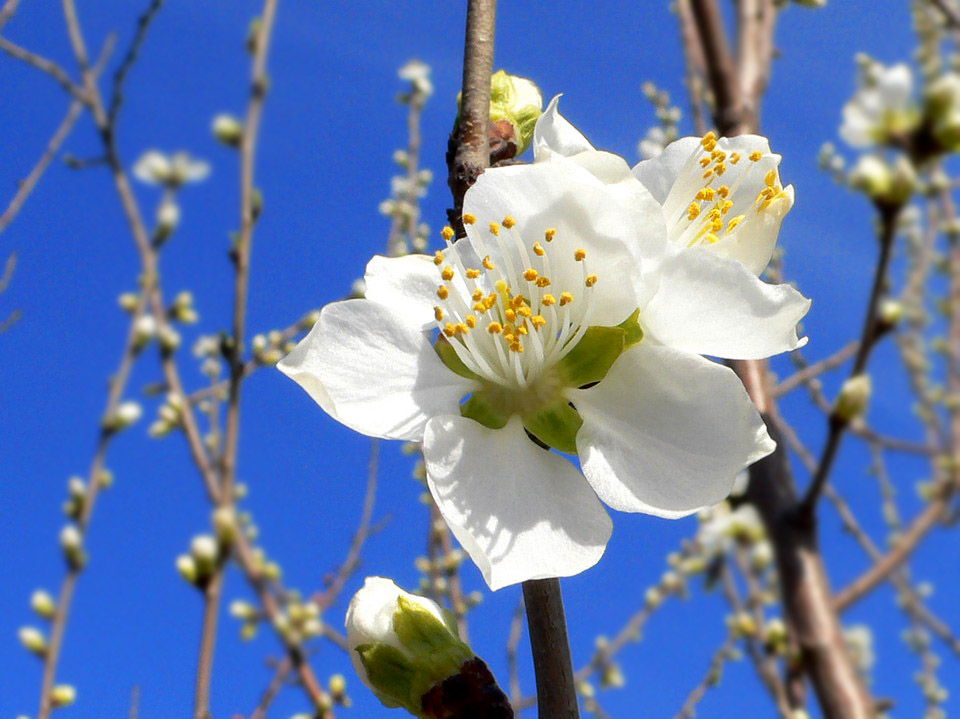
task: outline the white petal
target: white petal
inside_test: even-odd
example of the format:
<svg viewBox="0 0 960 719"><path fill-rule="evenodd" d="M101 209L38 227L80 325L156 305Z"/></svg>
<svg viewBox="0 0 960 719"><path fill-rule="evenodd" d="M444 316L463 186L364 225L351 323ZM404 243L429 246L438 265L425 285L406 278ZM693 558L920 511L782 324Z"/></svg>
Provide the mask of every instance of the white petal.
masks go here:
<svg viewBox="0 0 960 719"><path fill-rule="evenodd" d="M660 286L652 301L642 310L640 320L645 331L659 343L684 351L732 359L760 359L802 346L807 340L797 338L796 325L809 309L811 302L787 284L771 285L760 280L738 262L718 257L705 248L691 248L672 253L661 266Z"/></svg>
<svg viewBox="0 0 960 719"><path fill-rule="evenodd" d="M730 493L739 470L773 451L775 445L737 376L730 369L694 355L644 341L623 354L599 384L587 390L570 390L568 395L585 421L576 439L583 472L604 503L621 511L642 512L668 518L682 517L719 501Z"/></svg>
<svg viewBox="0 0 960 719"><path fill-rule="evenodd" d="M569 156L594 149L586 137L559 113L558 104L561 95L557 95L551 101L546 110L539 118L534 129L533 143L535 163L549 158L550 154L557 154L563 156Z"/></svg>
<svg viewBox="0 0 960 719"><path fill-rule="evenodd" d="M349 300L326 305L313 329L277 367L300 384L328 414L352 429L366 435L394 439L420 440L427 421L433 416L458 412L460 400L476 388L476 383L453 373L440 360L427 337L411 319L383 305L367 300Z"/></svg>
<svg viewBox="0 0 960 719"><path fill-rule="evenodd" d="M572 162L561 158L555 161L490 169L483 173L465 195L464 211L477 216L477 224L467 226L468 240L478 256L491 255L499 266L503 266L502 257L487 229L488 225L510 215L517 221L513 232L519 234L528 254L535 241L543 241L546 228L557 228L557 233L548 250L550 256L570 258L579 247L586 250L588 271L600 278L591 291L590 325L616 325L628 317L639 304L634 283L641 270L639 252L650 230L641 223L641 214L623 206L599 179ZM551 278L555 294L569 290L579 301L585 294L580 263L555 262ZM509 243L510 263L516 268L521 267L520 247Z"/></svg>
<svg viewBox="0 0 960 719"><path fill-rule="evenodd" d="M907 108L911 101L913 80L909 66L903 63L899 63L886 70L878 84L878 89L882 104L888 109L899 110Z"/></svg>
<svg viewBox="0 0 960 719"><path fill-rule="evenodd" d="M585 479L570 462L535 445L526 435L519 418L515 417L502 429L492 430L463 417L438 417L428 423L423 443L429 488L450 528L482 572L492 590L530 579L569 576L582 572L600 561L612 531L612 522Z"/></svg>
<svg viewBox="0 0 960 719"><path fill-rule="evenodd" d="M374 256L367 265L364 279L366 288L365 297L369 300L389 307L410 319L411 323L432 326L436 324L433 307L437 304L437 288L442 282L439 269L434 263L432 257L420 254L413 254L399 257Z"/></svg>
<svg viewBox="0 0 960 719"><path fill-rule="evenodd" d="M668 196L682 169L700 144L701 139L697 137L683 137L667 145L663 152L655 158L643 161L634 166L633 172L636 177L650 192L658 203L663 204Z"/></svg>

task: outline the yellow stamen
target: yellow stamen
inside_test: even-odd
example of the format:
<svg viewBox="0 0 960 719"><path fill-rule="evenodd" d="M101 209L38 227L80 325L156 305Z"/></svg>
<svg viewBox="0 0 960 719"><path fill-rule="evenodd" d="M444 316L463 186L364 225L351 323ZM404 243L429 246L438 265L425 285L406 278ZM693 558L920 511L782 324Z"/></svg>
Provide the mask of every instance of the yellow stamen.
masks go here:
<svg viewBox="0 0 960 719"><path fill-rule="evenodd" d="M711 158L707 156L703 156L699 161L699 165L700 163L701 167L706 168L711 162Z"/></svg>
<svg viewBox="0 0 960 719"><path fill-rule="evenodd" d="M525 325L517 328L518 333L522 336L527 336L529 333L529 331Z"/></svg>
<svg viewBox="0 0 960 719"><path fill-rule="evenodd" d="M450 266L444 268L441 274L442 279L445 281L449 281L453 279L454 275L454 270Z"/></svg>
<svg viewBox="0 0 960 719"><path fill-rule="evenodd" d="M472 309L473 309L480 314L483 314L487 309L487 308L484 302L478 301L472 305Z"/></svg>
<svg viewBox="0 0 960 719"><path fill-rule="evenodd" d="M477 279L481 274L480 270L471 268L466 268L466 277L470 279Z"/></svg>
<svg viewBox="0 0 960 719"><path fill-rule="evenodd" d="M529 318L532 316L532 311L530 307L524 305L516 309L516 314L522 317Z"/></svg>
<svg viewBox="0 0 960 719"><path fill-rule="evenodd" d="M735 165L740 161L741 157L740 153L735 152L731 154L730 159L731 163Z"/></svg>
<svg viewBox="0 0 960 719"><path fill-rule="evenodd" d="M772 187L775 185L777 178L777 173L775 169L770 169L765 176L765 183L768 187Z"/></svg>
<svg viewBox="0 0 960 719"><path fill-rule="evenodd" d="M749 155L749 159L754 162L758 161L763 157L763 153L759 151L754 151Z"/></svg>
<svg viewBox="0 0 960 719"><path fill-rule="evenodd" d="M730 219L727 226L726 232L729 233L735 228L744 220L745 216L741 214Z"/></svg>
<svg viewBox="0 0 960 719"><path fill-rule="evenodd" d="M708 179L712 177L714 173L712 168L710 169L705 172L702 176L703 179Z"/></svg>
<svg viewBox="0 0 960 719"><path fill-rule="evenodd" d="M533 246L533 250L537 256L544 256L545 251L540 242L535 242Z"/></svg>
<svg viewBox="0 0 960 719"><path fill-rule="evenodd" d="M693 202L689 205L687 214L688 220L693 220L700 214L701 208L700 204L697 202Z"/></svg>
<svg viewBox="0 0 960 719"><path fill-rule="evenodd" d="M466 324L461 322L455 325L455 329L457 333L466 334L470 332L469 328Z"/></svg>
<svg viewBox="0 0 960 719"><path fill-rule="evenodd" d="M547 242L551 242L557 234L557 228L548 228L545 232L545 239Z"/></svg>
<svg viewBox="0 0 960 719"><path fill-rule="evenodd" d="M538 329L541 327L546 325L546 319L541 315L535 315L529 319L533 326Z"/></svg>
<svg viewBox="0 0 960 719"><path fill-rule="evenodd" d="M442 333L448 337L453 337L456 333L454 325L448 322L445 326Z"/></svg>
<svg viewBox="0 0 960 719"><path fill-rule="evenodd" d="M515 219L509 215L504 218L502 222L503 226L509 229L513 228L516 223Z"/></svg>
<svg viewBox="0 0 960 719"><path fill-rule="evenodd" d="M532 281L536 280L538 276L538 272L535 269L529 268L524 271L523 276L527 281Z"/></svg>
<svg viewBox="0 0 960 719"><path fill-rule="evenodd" d="M498 322L494 321L489 324L487 328L487 331L492 334L498 334L502 332L502 325Z"/></svg>
<svg viewBox="0 0 960 719"><path fill-rule="evenodd" d="M734 205L733 201L729 200L725 200L721 207L721 214L727 214Z"/></svg>
<svg viewBox="0 0 960 719"><path fill-rule="evenodd" d="M476 216L470 213L464 213L462 217L464 224L474 224L476 221Z"/></svg>
<svg viewBox="0 0 960 719"><path fill-rule="evenodd" d="M453 237L455 233L453 229L448 226L444 226L441 232L442 235L445 240L450 241Z"/></svg>
<svg viewBox="0 0 960 719"><path fill-rule="evenodd" d="M717 190L717 194L722 198L726 199L730 193L730 188L725 185L721 185Z"/></svg>
<svg viewBox="0 0 960 719"><path fill-rule="evenodd" d="M468 315L464 318L467 326L471 329L476 327L477 323L477 318L473 315Z"/></svg>
<svg viewBox="0 0 960 719"><path fill-rule="evenodd" d="M507 308L504 312L504 316L507 321L511 323L515 322L516 318L516 312L512 309Z"/></svg>
<svg viewBox="0 0 960 719"><path fill-rule="evenodd" d="M438 266L442 264L444 260L444 254L440 251L436 251L433 260L434 264Z"/></svg>
<svg viewBox="0 0 960 719"><path fill-rule="evenodd" d="M553 306L556 302L556 298L551 294L545 294L541 299L541 304L545 306Z"/></svg>
<svg viewBox="0 0 960 719"><path fill-rule="evenodd" d="M716 235L712 233L708 233L704 238L704 242L708 244L712 244L718 241L719 239Z"/></svg>
<svg viewBox="0 0 960 719"><path fill-rule="evenodd" d="M561 307L572 302L574 298L572 294L568 292L562 292L560 297L560 301L559 303Z"/></svg>
<svg viewBox="0 0 960 719"><path fill-rule="evenodd" d="M575 249L574 257L577 262L581 261L585 259L586 255L586 251L581 248Z"/></svg>
<svg viewBox="0 0 960 719"><path fill-rule="evenodd" d="M480 301L483 297L483 291L479 288L474 291L474 292L472 296L473 301Z"/></svg>
<svg viewBox="0 0 960 719"><path fill-rule="evenodd" d="M449 289L445 286L440 285L437 290L437 295L440 299L445 300L449 297Z"/></svg>
<svg viewBox="0 0 960 719"><path fill-rule="evenodd" d="M542 277L538 277L535 283L537 287L543 288L549 286L551 283L549 278L545 276L540 276Z"/></svg>
<svg viewBox="0 0 960 719"><path fill-rule="evenodd" d="M438 306L434 307L435 314L435 318L438 322L444 320L444 313L442 308Z"/></svg>
<svg viewBox="0 0 960 719"><path fill-rule="evenodd" d="M717 138L717 136L715 132L711 130L702 137L701 141L701 145L705 147L709 144L715 142Z"/></svg>
<svg viewBox="0 0 960 719"><path fill-rule="evenodd" d="M495 236L499 235L500 228L499 224L495 222L491 222L489 225L489 231Z"/></svg>
<svg viewBox="0 0 960 719"><path fill-rule="evenodd" d="M586 277L585 284L587 287L591 287L595 285L598 280L597 275L591 274Z"/></svg>
<svg viewBox="0 0 960 719"><path fill-rule="evenodd" d="M492 270L495 269L494 263L493 263L488 255L484 257L482 261L483 267L488 270Z"/></svg>
<svg viewBox="0 0 960 719"><path fill-rule="evenodd" d="M716 175L720 176L724 174L726 170L726 165L720 162L718 162L715 167Z"/></svg>
<svg viewBox="0 0 960 719"><path fill-rule="evenodd" d="M518 341L513 343L508 346L510 350L517 353L523 353L523 346Z"/></svg>

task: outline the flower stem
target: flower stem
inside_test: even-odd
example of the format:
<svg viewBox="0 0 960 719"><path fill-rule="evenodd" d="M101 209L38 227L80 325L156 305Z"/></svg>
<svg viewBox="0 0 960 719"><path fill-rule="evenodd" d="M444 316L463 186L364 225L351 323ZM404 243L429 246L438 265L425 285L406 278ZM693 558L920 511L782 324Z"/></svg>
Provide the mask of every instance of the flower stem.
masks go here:
<svg viewBox="0 0 960 719"><path fill-rule="evenodd" d="M579 719L579 713L560 584L558 578L539 580L530 580L522 583L536 678L538 710L539 719Z"/></svg>

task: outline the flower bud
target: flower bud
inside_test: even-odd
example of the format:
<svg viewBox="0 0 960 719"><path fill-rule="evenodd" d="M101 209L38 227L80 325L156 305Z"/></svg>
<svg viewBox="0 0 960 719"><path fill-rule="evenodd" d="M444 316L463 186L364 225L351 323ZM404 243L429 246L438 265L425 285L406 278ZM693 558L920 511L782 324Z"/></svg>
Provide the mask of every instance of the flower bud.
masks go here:
<svg viewBox="0 0 960 719"><path fill-rule="evenodd" d="M542 113L542 95L538 86L531 80L517 76L510 75L501 69L491 77L491 91L490 122L498 138L516 144L516 151L508 157L518 156L525 152L531 141L536 123Z"/></svg>
<svg viewBox="0 0 960 719"><path fill-rule="evenodd" d="M167 354L171 354L177 350L181 343L181 337L179 333L169 325L165 325L158 331L158 341L163 352Z"/></svg>
<svg viewBox="0 0 960 719"><path fill-rule="evenodd" d="M155 243L161 243L170 237L179 225L181 214L179 206L173 198L167 198L162 201L157 210L156 217L156 225L154 233L154 239Z"/></svg>
<svg viewBox="0 0 960 719"><path fill-rule="evenodd" d="M216 509L212 515L212 523L216 533L217 537L222 544L231 544L236 537L237 525L236 513L233 507L228 507L224 506Z"/></svg>
<svg viewBox="0 0 960 719"><path fill-rule="evenodd" d="M20 628L18 633L21 644L29 651L42 658L46 653L47 649L47 643L46 639L41 631L33 627L27 626Z"/></svg>
<svg viewBox="0 0 960 719"><path fill-rule="evenodd" d="M236 600L230 603L229 610L231 616L238 619L248 621L255 620L259 617L259 613L255 607L248 602L241 600Z"/></svg>
<svg viewBox="0 0 960 719"><path fill-rule="evenodd" d="M899 157L892 169L883 160L874 155L863 155L852 169L848 178L851 187L862 192L875 202L888 204L901 205L908 201L916 188L916 173L907 157Z"/></svg>
<svg viewBox="0 0 960 719"><path fill-rule="evenodd" d="M55 616L56 610L56 603L52 596L44 590L38 589L33 592L30 601L30 605L33 611L40 617L44 619L51 620Z"/></svg>
<svg viewBox="0 0 960 719"><path fill-rule="evenodd" d="M346 617L347 638L352 661L359 676L387 707L403 707L416 716L459 716L461 711L487 709L489 713L475 715L494 716L493 707L506 700L486 666L459 638L453 618L432 601L403 591L390 580L379 577L368 577L364 586L352 599ZM447 692L447 680L453 678L459 684L459 692Z"/></svg>
<svg viewBox="0 0 960 719"><path fill-rule="evenodd" d="M195 584L197 580L198 576L196 564L192 557L188 555L179 555L176 561L176 567L182 578L190 584Z"/></svg>
<svg viewBox="0 0 960 719"><path fill-rule="evenodd" d="M190 554L197 568L197 577L201 578L208 575L212 572L216 564L219 553L219 547L216 539L209 535L198 535L193 538L190 547Z"/></svg>
<svg viewBox="0 0 960 719"><path fill-rule="evenodd" d="M76 691L74 687L70 685L55 685L51 691L50 695L51 703L54 708L64 708L74 703L76 699Z"/></svg>
<svg viewBox="0 0 960 719"><path fill-rule="evenodd" d="M239 119L232 115L224 113L216 116L212 123L212 131L215 138L220 142L229 147L239 147L243 136L243 125Z"/></svg>
<svg viewBox="0 0 960 719"><path fill-rule="evenodd" d="M149 314L144 314L137 318L134 324L134 345L139 350L146 346L156 335L157 327L156 318Z"/></svg>
<svg viewBox="0 0 960 719"><path fill-rule="evenodd" d="M863 415L866 411L870 400L872 389L872 382L869 374L859 374L847 380L843 385L834 407L834 415L845 422L849 422Z"/></svg>
<svg viewBox="0 0 960 719"><path fill-rule="evenodd" d="M928 85L924 94L926 118L932 129L933 134L946 151L952 152L960 149L960 76L954 73L946 73Z"/></svg>
<svg viewBox="0 0 960 719"><path fill-rule="evenodd" d="M118 298L118 304L125 312L132 313L138 305L138 295L135 293L128 293L130 292L121 294Z"/></svg>
<svg viewBox="0 0 960 719"><path fill-rule="evenodd" d="M105 418L103 422L104 429L115 432L125 429L138 421L142 415L142 408L136 401L128 401L120 404L111 415Z"/></svg>
<svg viewBox="0 0 960 719"><path fill-rule="evenodd" d="M67 524L62 530L60 536L60 543L69 566L76 570L81 568L85 563L86 557L83 548L83 538L78 528L72 524Z"/></svg>

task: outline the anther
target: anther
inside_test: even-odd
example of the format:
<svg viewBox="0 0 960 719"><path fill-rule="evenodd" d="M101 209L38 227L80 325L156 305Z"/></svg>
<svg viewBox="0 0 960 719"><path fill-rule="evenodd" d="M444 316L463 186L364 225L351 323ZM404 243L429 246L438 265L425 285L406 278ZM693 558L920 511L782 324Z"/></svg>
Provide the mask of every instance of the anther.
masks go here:
<svg viewBox="0 0 960 719"><path fill-rule="evenodd" d="M763 153L759 151L754 151L749 155L749 159L754 162L758 161L763 157Z"/></svg>
<svg viewBox="0 0 960 719"><path fill-rule="evenodd" d="M438 266L442 264L444 260L444 256L442 252L438 250L435 253L433 260L434 264Z"/></svg>
<svg viewBox="0 0 960 719"><path fill-rule="evenodd" d="M448 281L452 280L454 276L454 272L453 268L448 266L449 267L444 268L441 274L441 276L444 281Z"/></svg>
<svg viewBox="0 0 960 719"><path fill-rule="evenodd" d="M453 237L455 233L453 229L448 226L444 226L441 232L442 236L446 241L450 241Z"/></svg>
<svg viewBox="0 0 960 719"><path fill-rule="evenodd" d="M516 313L518 315L525 318L530 318L532 315L532 311L529 306L524 305L517 308Z"/></svg>
<svg viewBox="0 0 960 719"><path fill-rule="evenodd" d="M740 161L741 157L740 153L735 152L731 154L730 159L731 163L735 165Z"/></svg>
<svg viewBox="0 0 960 719"><path fill-rule="evenodd" d="M463 213L462 219L464 224L474 224L476 221L476 216L470 213Z"/></svg>
<svg viewBox="0 0 960 719"><path fill-rule="evenodd" d="M556 302L556 298L551 294L544 294L541 300L541 304L545 306L553 306Z"/></svg>
<svg viewBox="0 0 960 719"><path fill-rule="evenodd" d="M574 257L577 262L581 261L585 259L586 255L586 251L581 248L575 249Z"/></svg>
<svg viewBox="0 0 960 719"><path fill-rule="evenodd" d="M434 307L434 313L436 321L442 321L444 318L444 313L442 308L438 306Z"/></svg>
<svg viewBox="0 0 960 719"><path fill-rule="evenodd" d="M491 260L489 255L485 256L482 262L484 268L491 271L495 269L494 263Z"/></svg>
<svg viewBox="0 0 960 719"><path fill-rule="evenodd" d="M721 185L716 191L718 195L722 198L726 199L730 193L730 188L725 185Z"/></svg>
<svg viewBox="0 0 960 719"><path fill-rule="evenodd" d="M724 174L727 168L722 162L718 162L715 167L716 175L720 176Z"/></svg>
<svg viewBox="0 0 960 719"><path fill-rule="evenodd" d="M732 231L735 228L743 221L745 216L741 214L730 219L727 226L726 231L728 233Z"/></svg>
<svg viewBox="0 0 960 719"><path fill-rule="evenodd" d="M445 326L443 330L444 335L448 337L453 337L456 333L454 325L448 322Z"/></svg>
<svg viewBox="0 0 960 719"><path fill-rule="evenodd" d="M540 242L534 242L533 249L534 253L538 256L544 256L545 251Z"/></svg>
<svg viewBox="0 0 960 719"><path fill-rule="evenodd" d="M537 287L542 288L549 286L551 282L549 278L545 276L541 276L537 278L535 283Z"/></svg>
<svg viewBox="0 0 960 719"><path fill-rule="evenodd" d="M687 214L688 220L694 220L700 213L701 207L698 202L693 202L689 205ZM698 193L698 197L699 195L702 193Z"/></svg>
<svg viewBox="0 0 960 719"><path fill-rule="evenodd" d="M513 228L516 223L515 219L509 215L504 218L502 222L503 226L509 229Z"/></svg>
<svg viewBox="0 0 960 719"><path fill-rule="evenodd" d="M701 167L706 168L711 162L711 158L708 156L703 156L699 161L699 165L700 163Z"/></svg>
<svg viewBox="0 0 960 719"><path fill-rule="evenodd" d="M473 301L480 301L483 297L483 291L479 288L474 291L474 292L472 296Z"/></svg>
<svg viewBox="0 0 960 719"><path fill-rule="evenodd" d="M712 177L714 173L713 169L710 169L705 172L702 176L703 179L708 179Z"/></svg>
<svg viewBox="0 0 960 719"><path fill-rule="evenodd" d="M560 301L559 303L561 307L572 302L574 298L572 294L568 292L562 292L560 297Z"/></svg>
<svg viewBox="0 0 960 719"><path fill-rule="evenodd" d="M523 276L526 280L531 282L536 280L538 276L538 272L533 268L529 268L524 271Z"/></svg>
<svg viewBox="0 0 960 719"><path fill-rule="evenodd" d="M530 318L531 325L538 329L541 327L546 325L546 319L541 315L535 315Z"/></svg>
<svg viewBox="0 0 960 719"><path fill-rule="evenodd" d="M586 277L585 284L587 287L591 287L595 285L598 280L597 275L591 274Z"/></svg>
<svg viewBox="0 0 960 719"><path fill-rule="evenodd" d="M472 279L477 279L481 274L480 270L471 268L467 268L465 273L467 278Z"/></svg>
<svg viewBox="0 0 960 719"><path fill-rule="evenodd" d="M771 169L765 176L765 183L768 187L772 187L776 184L777 174L775 169Z"/></svg>
<svg viewBox="0 0 960 719"><path fill-rule="evenodd" d="M499 235L500 227L499 223L491 222L489 225L489 231L495 236Z"/></svg>
<svg viewBox="0 0 960 719"><path fill-rule="evenodd" d="M551 242L557 234L557 228L548 228L545 232L545 239L547 242Z"/></svg>
<svg viewBox="0 0 960 719"><path fill-rule="evenodd" d="M705 134L701 140L701 144L705 147L709 144L715 142L717 138L717 136L715 132L711 130Z"/></svg>
<svg viewBox="0 0 960 719"><path fill-rule="evenodd" d="M498 334L502 332L502 325L498 322L494 321L488 325L487 330L490 334Z"/></svg>
<svg viewBox="0 0 960 719"><path fill-rule="evenodd" d="M467 315L464 319L466 324L470 329L475 328L477 324L477 318L473 315Z"/></svg>
<svg viewBox="0 0 960 719"><path fill-rule="evenodd" d="M461 322L455 325L455 332L463 334L469 334L469 328L466 324Z"/></svg>
<svg viewBox="0 0 960 719"><path fill-rule="evenodd" d="M445 300L449 297L449 290L446 286L440 285L437 290L437 295L440 299Z"/></svg>

